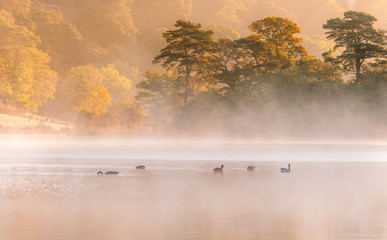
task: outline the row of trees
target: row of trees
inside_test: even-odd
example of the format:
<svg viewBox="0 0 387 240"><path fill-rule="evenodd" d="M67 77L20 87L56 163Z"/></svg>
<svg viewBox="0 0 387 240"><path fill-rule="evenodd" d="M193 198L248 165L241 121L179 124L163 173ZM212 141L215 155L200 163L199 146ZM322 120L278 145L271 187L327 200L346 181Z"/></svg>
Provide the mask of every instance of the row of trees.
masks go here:
<svg viewBox="0 0 387 240"><path fill-rule="evenodd" d="M201 25L178 19L174 29L167 30L162 35L167 44L154 59L153 63L165 68L165 72L146 72L142 81L136 85L137 89L132 86L135 69L128 56L135 51L130 47L139 31L132 22L126 0L114 0L107 5L102 1L66 1L62 3L77 9L71 16L73 24L64 19L56 4L49 7L45 4L29 1L11 0L0 2L0 98L4 103L67 120L76 121L81 128L123 128L130 130L143 126L150 131L181 131L204 132L221 130L230 133L242 132L263 134L282 124L284 129L296 129L294 125L309 126L323 115L333 116L330 121L334 124L341 115L331 109L349 110L348 116L352 116L353 109L376 109L372 119L380 119L385 113L382 102L387 98L382 90L386 79L386 64L385 31L373 28L375 18L367 13L350 11L345 13L343 18L331 19L322 27L327 30L327 37L336 43L335 48L323 55L324 61L309 55L298 36L300 29L293 21L278 17L268 17L254 22L248 27L253 34L241 38L236 33L230 38L220 38L215 41L212 29L204 29ZM343 105L339 108L328 108L333 103ZM106 15L99 14L103 8Z"/></svg>
<svg viewBox="0 0 387 240"><path fill-rule="evenodd" d="M154 127L164 128L169 126L184 131L191 128L195 133L200 129L210 131L219 128L228 133L243 132L263 132L276 121L288 122L285 129L303 132L293 126L297 125L311 128L320 119L331 119L331 126L337 126L336 122L346 113L350 119L355 116L354 107L360 112L368 108L374 108L377 112L383 110L379 117L387 114L386 108L374 105L363 105L387 100L385 93L376 94L375 89L386 83L386 66L385 31L373 28L376 18L363 12L348 11L344 13L344 17L328 20L323 27L327 30L328 38L334 40L336 44L332 50L323 55L324 62L309 55L302 45L302 39L296 36L301 30L293 21L278 17L268 17L252 23L249 27L253 34L246 37L234 40L223 38L213 42L211 30L202 29L201 25L182 20L177 21L174 28L162 34L168 44L152 62L161 64L167 71L163 73L147 72L143 81L137 85L138 93L137 100L147 108L149 120ZM289 119L284 121L280 118Z"/></svg>

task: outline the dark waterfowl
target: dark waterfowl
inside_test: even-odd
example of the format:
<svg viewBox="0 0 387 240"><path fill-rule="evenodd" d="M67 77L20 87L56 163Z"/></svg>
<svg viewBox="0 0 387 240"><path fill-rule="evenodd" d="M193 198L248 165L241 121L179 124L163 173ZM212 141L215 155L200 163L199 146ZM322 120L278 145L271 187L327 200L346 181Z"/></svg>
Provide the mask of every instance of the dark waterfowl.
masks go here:
<svg viewBox="0 0 387 240"><path fill-rule="evenodd" d="M137 168L136 169L142 170L147 168L143 165L139 165L135 167Z"/></svg>
<svg viewBox="0 0 387 240"><path fill-rule="evenodd" d="M224 165L220 165L222 166L219 168L215 168L213 169L214 173L223 173L223 169Z"/></svg>
<svg viewBox="0 0 387 240"><path fill-rule="evenodd" d="M99 175L104 175L102 174L109 175L117 175L120 173L116 171L108 171L104 173L101 171L100 171L96 174Z"/></svg>
<svg viewBox="0 0 387 240"><path fill-rule="evenodd" d="M288 168L282 168L280 169L282 173L290 173L291 172L290 163L288 164Z"/></svg>
<svg viewBox="0 0 387 240"><path fill-rule="evenodd" d="M248 166L247 169L248 171L252 171L255 170L255 166Z"/></svg>

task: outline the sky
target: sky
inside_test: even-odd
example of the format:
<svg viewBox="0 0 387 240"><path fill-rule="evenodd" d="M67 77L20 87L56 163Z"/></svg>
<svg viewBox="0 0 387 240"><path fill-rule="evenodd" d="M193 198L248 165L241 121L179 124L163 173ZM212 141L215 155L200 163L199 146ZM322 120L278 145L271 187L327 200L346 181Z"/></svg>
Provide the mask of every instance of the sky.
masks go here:
<svg viewBox="0 0 387 240"><path fill-rule="evenodd" d="M216 24L227 24L234 28L243 36L250 34L247 27L252 22L268 16L276 16L288 18L296 22L301 28L301 35L304 40L304 44L310 54L320 57L321 53L330 49L332 45L325 37L322 25L329 19L337 17L342 17L344 12L348 10L364 11L376 17L379 21L374 25L378 28L387 28L387 18L385 12L387 8L387 0L221 0L218 8L213 15L209 11L205 11L211 18L211 20L203 19L202 20L212 21ZM200 5L201 0L193 0L193 7L192 17L196 17L195 9L195 5Z"/></svg>
<svg viewBox="0 0 387 240"><path fill-rule="evenodd" d="M375 24L375 27L381 29L387 29L387 17L384 10L387 9L387 0L210 0L135 0L135 4L132 9L132 13L134 18L134 23L140 28L140 41L145 41L144 47L139 52L144 59L143 66L147 69L157 67L148 65L159 52L161 48L165 47L165 41L160 34L168 29L173 29L177 19L184 19L197 23L201 23L204 28L209 28L215 26L226 26L236 33L229 35L244 37L253 33L247 27L253 22L271 16L275 16L287 18L297 23L301 27L301 32L299 36L303 38L303 43L309 54L321 59L321 54L331 49L334 45L332 41L326 39L322 26L330 19L339 17L343 17L343 13L348 10L363 11L375 16L378 20ZM219 36L215 30L215 36Z"/></svg>

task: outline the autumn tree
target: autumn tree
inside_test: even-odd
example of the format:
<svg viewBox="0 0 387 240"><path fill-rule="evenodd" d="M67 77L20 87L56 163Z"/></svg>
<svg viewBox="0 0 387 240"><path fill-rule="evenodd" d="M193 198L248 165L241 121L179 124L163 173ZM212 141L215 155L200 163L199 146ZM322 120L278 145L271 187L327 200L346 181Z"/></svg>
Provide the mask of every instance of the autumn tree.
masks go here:
<svg viewBox="0 0 387 240"><path fill-rule="evenodd" d="M257 44L262 46L265 57L262 63L267 70L282 69L282 70L294 65L297 60L307 55L306 51L302 45L302 39L295 36L300 30L296 23L288 19L279 17L268 17L254 22L248 28L255 33L255 35Z"/></svg>
<svg viewBox="0 0 387 240"><path fill-rule="evenodd" d="M104 85L112 98L112 103L115 103L119 101L123 101L128 99L131 88L131 83L132 81L120 73L117 69L114 64L108 64L108 65L100 70L100 72L103 78L103 81Z"/></svg>
<svg viewBox="0 0 387 240"><path fill-rule="evenodd" d="M249 74L253 74L255 72L264 72L266 68L265 67L266 63L265 61L266 59L266 55L263 41L257 36L255 35L251 35L237 40L236 41L237 45L238 43L238 48L243 52L247 61L246 64L246 70L250 68Z"/></svg>
<svg viewBox="0 0 387 240"><path fill-rule="evenodd" d="M49 68L50 57L46 54L34 48L12 48L10 49L4 48L0 50L0 98L5 102L15 106L23 108L30 111L37 112L39 107L43 105L49 99L53 99L56 91L56 86L58 79L57 74Z"/></svg>
<svg viewBox="0 0 387 240"><path fill-rule="evenodd" d="M107 108L110 104L111 102L111 98L108 91L102 86L94 86L90 91L87 97L79 102L76 107L77 111L80 113L93 116L98 117L106 113L107 112Z"/></svg>
<svg viewBox="0 0 387 240"><path fill-rule="evenodd" d="M179 73L184 77L184 104L187 104L190 95L194 88L199 89L203 86L203 81L207 80L203 76L203 71L207 69L203 67L210 59L210 54L212 51L212 36L213 32L210 30L201 30L201 24L195 24L188 21L178 20L175 25L176 29L167 31L163 33L163 37L167 41L167 46L161 50L161 53L154 59L153 63L161 63L163 67L169 70L176 68Z"/></svg>
<svg viewBox="0 0 387 240"><path fill-rule="evenodd" d="M0 39L0 98L6 103L31 111L37 112L40 107L50 99L54 98L56 90L56 86L58 79L57 74L50 67L50 63L51 59L49 55L37 49L37 47L40 43L40 39L35 33L25 26L18 25L12 13L4 10L0 10L0 33L2 37ZM22 3L18 1L12 1L7 6L16 13L26 13L17 11L16 5L22 7Z"/></svg>
<svg viewBox="0 0 387 240"><path fill-rule="evenodd" d="M333 50L338 52L337 56L335 56L331 53L325 53L324 56L326 61L336 61L341 64L346 72L354 70L356 78L354 84L358 84L361 78L361 74L362 68L367 59L373 59L386 54L387 53L384 47L386 38L384 31L375 29L373 25L377 19L373 16L364 12L348 11L344 13L344 18L336 18L328 20L326 24L323 25L323 28L329 30L326 32L328 39L332 39L336 43Z"/></svg>
<svg viewBox="0 0 387 240"><path fill-rule="evenodd" d="M88 40L91 39L103 47L107 47L113 44L118 44L126 42L134 42L138 33L138 29L134 23L131 14L131 10L129 6L129 1L125 0L112 0L108 1L98 0L87 0L83 1L77 1L75 15L75 22L81 31Z"/></svg>
<svg viewBox="0 0 387 240"><path fill-rule="evenodd" d="M79 124L88 128L94 129L102 127L118 127L126 129L141 125L143 114L143 109L128 96L131 88L131 81L124 76L117 70L113 64L109 64L105 67L100 69L91 64L75 67L67 72L65 79L61 82L60 87L59 101L66 105L69 110L77 119Z"/></svg>
<svg viewBox="0 0 387 240"><path fill-rule="evenodd" d="M51 64L55 70L62 72L66 71L74 66L81 65L86 51L83 48L82 36L74 25L64 20L62 15L59 11L52 9L47 9L42 6L35 6L31 8L31 18L36 26L35 34L39 36L42 43L39 47L51 56L52 60Z"/></svg>
<svg viewBox="0 0 387 240"><path fill-rule="evenodd" d="M34 26L35 27L30 18L30 8L33 3L31 0L4 0L0 1L0 9L8 12L12 14L15 19L15 23L18 25L22 25L28 27L29 30L34 30Z"/></svg>
<svg viewBox="0 0 387 240"><path fill-rule="evenodd" d="M10 12L4 10L0 10L0 32L1 36L0 41L0 48L26 47L30 47L35 48L41 43L40 38L36 34L26 27L16 24L14 17Z"/></svg>
<svg viewBox="0 0 387 240"><path fill-rule="evenodd" d="M111 103L111 97L103 82L103 76L95 66L88 64L89 65L75 67L70 70L62 83L60 88L62 96L61 97L79 114L85 114L94 117L98 117L106 113L108 107Z"/></svg>

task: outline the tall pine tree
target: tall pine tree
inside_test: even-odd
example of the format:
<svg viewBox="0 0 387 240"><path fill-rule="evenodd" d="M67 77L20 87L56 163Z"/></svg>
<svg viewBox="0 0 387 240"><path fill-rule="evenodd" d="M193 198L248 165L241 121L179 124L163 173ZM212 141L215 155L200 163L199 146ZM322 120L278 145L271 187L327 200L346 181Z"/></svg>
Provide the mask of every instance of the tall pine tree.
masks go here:
<svg viewBox="0 0 387 240"><path fill-rule="evenodd" d="M213 41L212 38L213 32L210 30L201 30L201 24L195 24L188 21L178 20L175 25L176 29L166 31L163 35L167 43L166 47L162 49L160 54L154 59L153 63L161 63L163 67L169 70L175 68L184 78L184 104L187 104L190 93L194 87L200 88L201 82L203 78L199 76L204 72L202 72L205 68L201 67L209 61L212 50L212 45Z"/></svg>
<svg viewBox="0 0 387 240"><path fill-rule="evenodd" d="M335 41L336 43L334 50L344 49L341 53L334 58L330 54L326 53L324 55L326 61L336 61L344 65L344 71L355 71L356 78L354 83L358 84L361 78L361 72L362 66L366 60L379 57L386 54L385 45L386 36L384 31L375 29L373 25L377 19L373 16L364 12L350 11L344 12L344 17L331 19L322 27L329 30L325 33L328 34L327 38Z"/></svg>

